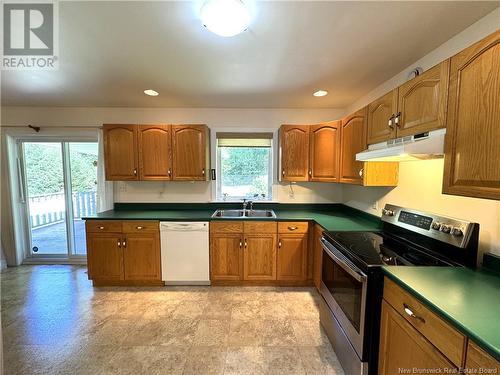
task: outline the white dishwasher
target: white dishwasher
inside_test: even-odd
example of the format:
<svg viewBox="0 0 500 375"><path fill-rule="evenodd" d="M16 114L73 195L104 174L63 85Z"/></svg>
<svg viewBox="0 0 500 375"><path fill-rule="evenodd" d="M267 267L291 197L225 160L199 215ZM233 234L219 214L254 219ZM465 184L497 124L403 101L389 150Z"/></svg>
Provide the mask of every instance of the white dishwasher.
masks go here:
<svg viewBox="0 0 500 375"><path fill-rule="evenodd" d="M161 252L162 278L166 285L210 285L209 270L209 222L160 222Z"/></svg>

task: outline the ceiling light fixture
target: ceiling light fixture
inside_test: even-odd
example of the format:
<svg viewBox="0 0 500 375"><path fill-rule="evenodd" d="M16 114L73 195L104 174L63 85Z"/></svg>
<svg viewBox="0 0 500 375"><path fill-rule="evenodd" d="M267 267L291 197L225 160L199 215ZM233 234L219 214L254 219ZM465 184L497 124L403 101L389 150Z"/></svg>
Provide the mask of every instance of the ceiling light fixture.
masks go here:
<svg viewBox="0 0 500 375"><path fill-rule="evenodd" d="M145 91L144 89L144 94L148 95L149 96L157 96L160 94L156 91L151 89L146 89Z"/></svg>
<svg viewBox="0 0 500 375"><path fill-rule="evenodd" d="M245 4L240 0L206 0L203 4L200 10L200 14L203 25L212 32L220 36L227 37L234 36L244 31L248 28L250 21L250 14Z"/></svg>
<svg viewBox="0 0 500 375"><path fill-rule="evenodd" d="M322 97L327 95L328 93L328 91L323 90L319 90L315 92L314 91L313 96L318 97Z"/></svg>

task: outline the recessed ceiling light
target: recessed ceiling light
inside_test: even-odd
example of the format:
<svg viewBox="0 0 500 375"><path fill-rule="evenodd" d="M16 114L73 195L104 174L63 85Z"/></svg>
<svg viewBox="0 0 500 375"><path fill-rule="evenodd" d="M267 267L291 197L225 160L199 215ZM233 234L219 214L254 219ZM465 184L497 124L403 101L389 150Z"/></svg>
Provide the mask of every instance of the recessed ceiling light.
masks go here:
<svg viewBox="0 0 500 375"><path fill-rule="evenodd" d="M160 94L156 91L151 89L146 89L145 91L144 89L144 94L148 95L149 96L157 96Z"/></svg>
<svg viewBox="0 0 500 375"><path fill-rule="evenodd" d="M323 90L319 90L315 92L314 91L313 96L318 97L322 97L327 95L328 93L327 91Z"/></svg>
<svg viewBox="0 0 500 375"><path fill-rule="evenodd" d="M203 4L200 10L200 14L203 25L208 29L219 36L228 37L234 36L242 32L248 28L250 21L250 14L245 4L240 0L206 0Z"/></svg>

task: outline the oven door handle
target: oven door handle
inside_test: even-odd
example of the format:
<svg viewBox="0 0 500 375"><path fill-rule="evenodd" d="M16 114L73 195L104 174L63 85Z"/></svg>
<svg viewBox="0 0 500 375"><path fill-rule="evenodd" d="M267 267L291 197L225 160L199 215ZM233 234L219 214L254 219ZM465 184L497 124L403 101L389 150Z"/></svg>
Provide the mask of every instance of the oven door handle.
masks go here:
<svg viewBox="0 0 500 375"><path fill-rule="evenodd" d="M323 248L332 259L343 269L353 277L359 282L365 282L367 278L366 274L364 273L344 256L338 250L329 248L326 244L326 240L323 236L321 239L321 244Z"/></svg>

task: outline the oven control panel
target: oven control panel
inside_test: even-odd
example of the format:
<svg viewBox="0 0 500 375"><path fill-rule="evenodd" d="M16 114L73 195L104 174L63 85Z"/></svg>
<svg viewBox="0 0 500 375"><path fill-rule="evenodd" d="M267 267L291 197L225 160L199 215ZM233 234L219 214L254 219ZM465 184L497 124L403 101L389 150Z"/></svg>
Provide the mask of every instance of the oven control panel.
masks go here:
<svg viewBox="0 0 500 375"><path fill-rule="evenodd" d="M462 220L419 211L388 204L387 203L382 212L382 220L384 221L427 236L461 247L465 247L474 225L478 225L477 224Z"/></svg>

